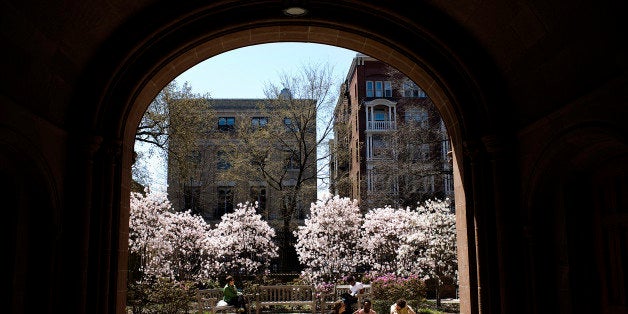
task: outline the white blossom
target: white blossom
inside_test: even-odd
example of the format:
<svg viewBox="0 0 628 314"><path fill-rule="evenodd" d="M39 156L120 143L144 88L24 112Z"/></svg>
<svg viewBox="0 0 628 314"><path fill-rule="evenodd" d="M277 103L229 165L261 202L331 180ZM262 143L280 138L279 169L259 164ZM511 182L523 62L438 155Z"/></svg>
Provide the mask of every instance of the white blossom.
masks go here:
<svg viewBox="0 0 628 314"><path fill-rule="evenodd" d="M297 241L295 247L300 263L306 267L301 275L315 284L320 284L326 282L335 282L345 274L355 272L359 259L360 251L356 248L360 238L360 227L362 223L362 219L357 202L348 198L333 197L328 196L312 204L310 209L311 217L305 220L304 225L299 227L295 234Z"/></svg>
<svg viewBox="0 0 628 314"><path fill-rule="evenodd" d="M231 274L235 273L246 274L254 274L261 273L267 270L271 260L278 256L278 247L273 241L275 234L275 230L270 227L266 221L262 220L262 216L256 213L257 203L253 204L247 202L243 204L238 204L236 210L232 213L223 215L221 221L212 232L213 237L220 247L220 271L224 274Z"/></svg>

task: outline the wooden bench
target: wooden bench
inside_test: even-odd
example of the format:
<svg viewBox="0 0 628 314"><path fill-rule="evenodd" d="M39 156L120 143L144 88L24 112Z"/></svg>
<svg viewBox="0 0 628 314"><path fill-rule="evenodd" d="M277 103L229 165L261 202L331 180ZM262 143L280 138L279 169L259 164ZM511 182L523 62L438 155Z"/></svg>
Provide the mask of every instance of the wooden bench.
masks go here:
<svg viewBox="0 0 628 314"><path fill-rule="evenodd" d="M213 289L205 289L197 291L197 309L198 313L202 314L206 312L213 314L221 312L226 313L238 313L237 310L238 310L235 306L227 305L218 305L219 301L223 300L223 296L224 296L222 288L215 288ZM250 303L248 307L249 314L251 314Z"/></svg>
<svg viewBox="0 0 628 314"><path fill-rule="evenodd" d="M320 307L321 313L325 313L333 308L334 303L342 298L342 293L350 293L350 285L334 285L334 291L330 294L322 296L320 302ZM371 293L372 289L370 284L364 284L364 289L362 293L358 293L356 296L358 299L358 304L357 308L359 308L364 300L371 298Z"/></svg>
<svg viewBox="0 0 628 314"><path fill-rule="evenodd" d="M304 305L310 307L312 313L316 313L316 303L317 301L314 287L309 285L278 285L274 286L258 286L256 293L254 302L256 311L257 314L261 312L262 307L271 306L299 306Z"/></svg>

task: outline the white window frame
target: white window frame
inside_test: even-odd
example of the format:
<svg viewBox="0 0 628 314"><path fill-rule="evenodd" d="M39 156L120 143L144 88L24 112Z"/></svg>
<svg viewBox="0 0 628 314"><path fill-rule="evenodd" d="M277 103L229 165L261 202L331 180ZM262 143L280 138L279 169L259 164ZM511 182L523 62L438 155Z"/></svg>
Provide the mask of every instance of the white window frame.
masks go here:
<svg viewBox="0 0 628 314"><path fill-rule="evenodd" d="M392 97L392 86L391 81L384 81L384 97Z"/></svg>
<svg viewBox="0 0 628 314"><path fill-rule="evenodd" d="M373 81L366 81L366 97L374 97L374 85Z"/></svg>
<svg viewBox="0 0 628 314"><path fill-rule="evenodd" d="M383 97L383 82L381 81L375 81L375 97L379 98Z"/></svg>

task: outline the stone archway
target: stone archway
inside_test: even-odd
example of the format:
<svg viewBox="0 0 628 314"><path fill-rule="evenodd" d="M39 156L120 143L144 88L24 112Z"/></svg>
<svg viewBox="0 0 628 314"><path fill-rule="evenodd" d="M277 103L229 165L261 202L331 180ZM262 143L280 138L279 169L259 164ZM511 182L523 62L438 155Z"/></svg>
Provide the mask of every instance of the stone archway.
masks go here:
<svg viewBox="0 0 628 314"><path fill-rule="evenodd" d="M365 5L348 6L330 5L311 9L312 16L301 19L288 18L275 14L281 10L280 4L253 3L239 7L204 7L174 16L163 26L132 40L123 31L116 40L130 42L128 51L122 51L102 87L103 93L97 96L98 109L89 115L95 117L86 128L102 136L106 157L97 159L95 168L106 170L92 174L101 184L95 192L99 205L112 213L111 228L114 234L111 245L114 252L109 270L117 279L108 287L98 287L101 297L115 291L115 296L110 295L109 300L116 303L117 312L123 313L126 293L125 278L127 252L130 173L135 131L143 113L159 90L183 71L210 57L230 50L255 44L292 41L326 44L362 52L385 62L400 70L424 89L433 101L442 116L452 140L459 252L461 312L477 312L480 303L477 255L491 255L476 246L485 239L475 234L473 208L466 204L493 204L491 199L479 200L480 195L472 193L471 182L485 184L491 180L484 177L472 177L473 172L462 153L469 150L481 152L473 158L482 161L484 149L481 143L480 136L494 131L495 123L485 101L497 96L483 94L486 89L481 88L486 72L480 77L470 69L476 65L488 73L491 65L481 63L482 58L476 58L477 64L462 62L467 56L454 54L452 48L412 21L400 19L388 12L373 12ZM491 147L500 146L500 142L494 139L490 142ZM107 65L94 65L93 72ZM242 21L242 11L250 20ZM96 235L107 243L106 235ZM342 13L347 14L345 19L338 18ZM463 34L455 34L459 38L465 38ZM128 27L138 27L131 22ZM91 142L101 142L99 137Z"/></svg>
<svg viewBox="0 0 628 314"><path fill-rule="evenodd" d="M591 120L584 123L569 125L564 129L556 128L545 129L549 139L543 146L542 151L537 157L528 182L523 191L527 209L522 223L526 231L525 249L529 259L525 265L527 273L535 275L525 279L530 299L538 300L534 307L528 308L527 312L560 311L589 312L624 312L626 308L622 291L623 279L617 275L622 252L619 244L628 230L628 222L621 216L626 214L624 205L628 192L628 145L620 130L612 125Z"/></svg>

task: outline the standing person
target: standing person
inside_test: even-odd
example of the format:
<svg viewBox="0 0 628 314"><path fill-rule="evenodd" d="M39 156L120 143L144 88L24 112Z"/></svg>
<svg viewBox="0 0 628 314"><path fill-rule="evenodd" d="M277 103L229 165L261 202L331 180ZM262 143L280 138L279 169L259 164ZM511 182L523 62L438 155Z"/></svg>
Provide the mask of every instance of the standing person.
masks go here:
<svg viewBox="0 0 628 314"><path fill-rule="evenodd" d="M357 304L358 300L357 295L364 292L364 286L361 282L357 282L353 276L347 276L346 282L350 285L348 294L347 291L341 295L344 301L346 310L349 312L353 312L353 304Z"/></svg>
<svg viewBox="0 0 628 314"><path fill-rule="evenodd" d="M239 312L246 312L247 302L245 298L242 293L238 291L235 285L235 279L231 276L227 276L226 279L227 283L223 290L223 300L230 305L236 307Z"/></svg>
<svg viewBox="0 0 628 314"><path fill-rule="evenodd" d="M390 314L416 314L414 310L408 305L405 299L399 299L396 303L391 306L390 310Z"/></svg>
<svg viewBox="0 0 628 314"><path fill-rule="evenodd" d="M376 314L376 311L375 311L371 309L372 305L371 301L367 299L362 302L362 309L360 309L354 312L353 314Z"/></svg>

